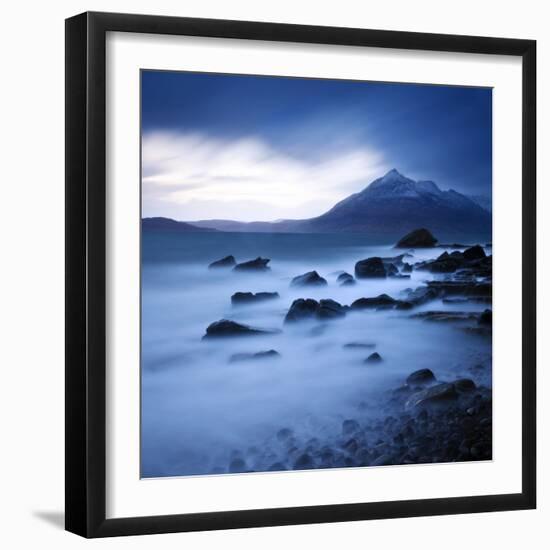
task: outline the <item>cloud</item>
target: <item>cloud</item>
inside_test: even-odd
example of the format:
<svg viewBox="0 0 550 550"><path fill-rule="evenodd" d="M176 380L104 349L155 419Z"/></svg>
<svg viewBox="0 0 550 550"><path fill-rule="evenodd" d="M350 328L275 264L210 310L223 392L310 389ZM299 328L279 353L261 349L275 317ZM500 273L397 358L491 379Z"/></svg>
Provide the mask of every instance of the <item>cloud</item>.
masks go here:
<svg viewBox="0 0 550 550"><path fill-rule="evenodd" d="M198 133L186 133L159 131L144 134L142 141L142 183L144 216L166 216L184 220L224 218L246 221L286 218L305 218L319 215L344 197L361 189L387 169L383 156L378 152L363 146L350 147L333 154L315 155L315 160L297 157L277 149L256 136L227 140Z"/></svg>

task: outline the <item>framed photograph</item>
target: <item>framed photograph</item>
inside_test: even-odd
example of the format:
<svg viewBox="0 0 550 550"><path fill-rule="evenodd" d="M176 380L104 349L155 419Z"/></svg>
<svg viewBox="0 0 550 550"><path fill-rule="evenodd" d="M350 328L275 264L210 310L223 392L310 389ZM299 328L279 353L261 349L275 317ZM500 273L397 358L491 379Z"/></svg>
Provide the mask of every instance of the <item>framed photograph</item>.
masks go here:
<svg viewBox="0 0 550 550"><path fill-rule="evenodd" d="M86 537L95 537L527 509L535 508L535 317L536 44L528 40L87 12L66 20L66 529Z"/></svg>

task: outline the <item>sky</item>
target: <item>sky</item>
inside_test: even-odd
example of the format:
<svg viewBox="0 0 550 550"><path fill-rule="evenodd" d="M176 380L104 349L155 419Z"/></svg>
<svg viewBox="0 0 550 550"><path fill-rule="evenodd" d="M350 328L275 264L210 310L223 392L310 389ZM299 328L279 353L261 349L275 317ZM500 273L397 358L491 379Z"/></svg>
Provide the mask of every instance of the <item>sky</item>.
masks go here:
<svg viewBox="0 0 550 550"><path fill-rule="evenodd" d="M487 88L459 87L354 81L176 72L142 71L142 217L163 216L179 220L228 219L243 221L309 218L322 214L348 195L360 191L392 168L415 180L433 180L443 190L452 189L465 194L491 197L492 181L492 90Z"/></svg>

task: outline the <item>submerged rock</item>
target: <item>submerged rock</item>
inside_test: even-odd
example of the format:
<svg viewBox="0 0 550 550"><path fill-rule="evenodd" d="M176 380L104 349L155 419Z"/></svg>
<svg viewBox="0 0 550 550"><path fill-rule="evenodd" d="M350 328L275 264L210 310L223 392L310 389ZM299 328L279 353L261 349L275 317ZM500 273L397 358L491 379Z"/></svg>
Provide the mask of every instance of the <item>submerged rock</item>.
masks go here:
<svg viewBox="0 0 550 550"><path fill-rule="evenodd" d="M486 309L481 313L477 322L481 325L491 326L492 324L492 310L488 309Z"/></svg>
<svg viewBox="0 0 550 550"><path fill-rule="evenodd" d="M243 305L252 304L260 302L279 298L279 294L276 292L259 292L255 294L251 292L237 292L231 296L231 301L233 305Z"/></svg>
<svg viewBox="0 0 550 550"><path fill-rule="evenodd" d="M486 256L484 249L479 245L474 246L466 249L462 254L465 260L469 261L474 260L484 259Z"/></svg>
<svg viewBox="0 0 550 550"><path fill-rule="evenodd" d="M411 273L413 270L413 266L410 264L406 262L404 262L402 268L402 272L405 273Z"/></svg>
<svg viewBox="0 0 550 550"><path fill-rule="evenodd" d="M285 323L298 321L307 319L311 319L315 317L319 308L319 303L313 299L305 299L301 298L293 301L293 302L285 317Z"/></svg>
<svg viewBox="0 0 550 550"><path fill-rule="evenodd" d="M272 359L279 358L280 354L275 350L271 349L271 350L257 352L255 353L239 353L231 355L229 362L237 362L253 360L262 359Z"/></svg>
<svg viewBox="0 0 550 550"><path fill-rule="evenodd" d="M387 276L386 269L382 260L380 257L372 257L367 259L359 261L355 264L355 276L358 278L384 278Z"/></svg>
<svg viewBox="0 0 550 550"><path fill-rule="evenodd" d="M317 312L317 318L322 319L331 319L345 316L347 308L339 303L331 299L321 299L319 302L319 308Z"/></svg>
<svg viewBox="0 0 550 550"><path fill-rule="evenodd" d="M458 397L456 390L454 385L449 383L440 383L423 390L412 395L405 404L406 409L449 403L455 401Z"/></svg>
<svg viewBox="0 0 550 550"><path fill-rule="evenodd" d="M317 319L324 320L342 317L345 315L348 308L331 299L323 299L318 302L313 299L304 299L300 298L293 302L285 318L285 323L298 321L308 319Z"/></svg>
<svg viewBox="0 0 550 550"><path fill-rule="evenodd" d="M419 387L435 382L436 380L434 373L429 369L426 368L415 371L408 376L406 380L406 384L411 387Z"/></svg>
<svg viewBox="0 0 550 550"><path fill-rule="evenodd" d="M382 294L376 297L366 298L360 298L356 300L349 306L353 309L364 309L395 306L398 302L387 294Z"/></svg>
<svg viewBox="0 0 550 550"><path fill-rule="evenodd" d="M327 281L322 277L315 271L311 271L293 278L291 282L291 286L323 286L327 285Z"/></svg>
<svg viewBox="0 0 550 550"><path fill-rule="evenodd" d="M466 378L465 378L454 381L453 384L456 390L462 393L474 391L477 387L474 381L470 379Z"/></svg>
<svg viewBox="0 0 550 550"><path fill-rule="evenodd" d="M424 228L420 228L413 231L404 236L402 239L400 239L396 245L396 248L430 248L435 246L438 240L432 235L430 231Z"/></svg>
<svg viewBox="0 0 550 550"><path fill-rule="evenodd" d="M206 333L203 337L203 339L244 336L257 335L263 335L274 334L281 331L261 329L255 328L229 320L223 319L210 324L206 329Z"/></svg>
<svg viewBox="0 0 550 550"><path fill-rule="evenodd" d="M222 268L227 268L232 267L236 265L236 261L233 255L229 255L219 260L213 262L208 265L209 269Z"/></svg>
<svg viewBox="0 0 550 550"><path fill-rule="evenodd" d="M271 269L267 265L270 261L270 259L258 257L256 259L240 263L234 266L233 270L238 271L267 271Z"/></svg>
<svg viewBox="0 0 550 550"><path fill-rule="evenodd" d="M346 272L342 272L337 278L337 282L339 282L341 287L342 286L351 286L356 284L356 282L353 276Z"/></svg>
<svg viewBox="0 0 550 550"><path fill-rule="evenodd" d="M377 363L382 362L382 358L378 352L375 352L371 354L363 361L366 363Z"/></svg>

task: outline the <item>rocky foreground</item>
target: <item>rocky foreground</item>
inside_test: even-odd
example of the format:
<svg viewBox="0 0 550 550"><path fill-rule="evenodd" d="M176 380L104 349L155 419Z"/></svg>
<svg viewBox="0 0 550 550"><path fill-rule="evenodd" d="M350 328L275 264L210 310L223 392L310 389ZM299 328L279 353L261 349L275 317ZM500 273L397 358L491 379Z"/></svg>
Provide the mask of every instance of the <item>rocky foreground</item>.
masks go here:
<svg viewBox="0 0 550 550"><path fill-rule="evenodd" d="M396 388L385 395L386 405L381 409L359 402L355 416L342 420L340 432L322 438L303 438L296 434L291 427L283 427L260 447L250 447L245 450L234 450L228 458L226 466L217 466L213 473L230 472L297 470L306 469L355 467L490 460L492 456L492 394L489 388L478 386L470 379L463 379L452 382L437 381L432 372L424 370L412 373L403 386Z"/></svg>
<svg viewBox="0 0 550 550"><path fill-rule="evenodd" d="M485 363L470 366L471 377L455 380L438 380L434 372L424 369L411 373L400 387L393 388L371 403L363 402L355 404L356 413L348 418L342 418L340 429L327 429L322 439L300 435L290 426L281 426L260 448L236 449L214 469L212 473L370 466L480 460L492 459L492 392L489 386L491 361ZM410 251L391 258L372 257L357 261L354 276L345 272L337 273L336 283L340 285L355 285L357 279L394 277L409 278L412 271L429 272L436 276L419 287L408 289L398 296L381 295L361 297L346 305L331 299L314 300L306 296L293 301L282 320L283 331L302 321L335 322L350 313L359 313L363 310L393 310L418 321L451 324L458 329L486 338L492 336L492 257L479 245L470 246L455 244L442 246L449 249L433 259L413 263L414 256ZM208 326L203 339L277 334L281 329L253 327L222 318ZM261 258L237 264L232 255L211 264L210 268L228 268L237 271L269 271L268 259ZM429 231L421 229L404 236L396 245L400 248L433 248L437 241ZM383 353L371 350L377 344L370 342L350 342L343 347L366 349L362 362L366 368L378 368L384 361ZM276 349L257 350L228 357L228 362L278 360L280 356ZM233 305L245 306L265 300L279 299L278 293L263 293L238 292L231 297ZM328 281L313 270L293 278L289 285L295 289L328 285ZM486 304L483 311L426 309L426 305L435 300L460 308L461 304L472 302Z"/></svg>

